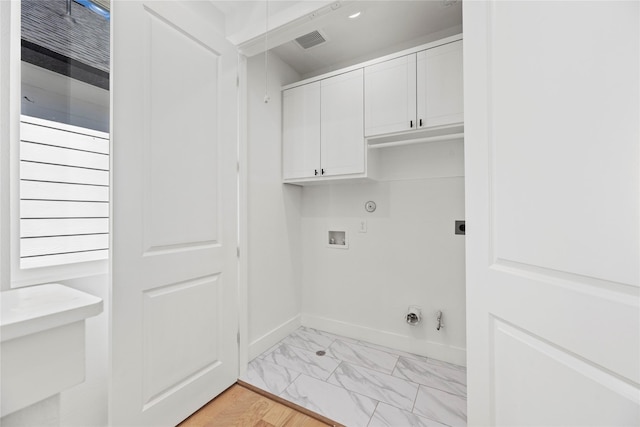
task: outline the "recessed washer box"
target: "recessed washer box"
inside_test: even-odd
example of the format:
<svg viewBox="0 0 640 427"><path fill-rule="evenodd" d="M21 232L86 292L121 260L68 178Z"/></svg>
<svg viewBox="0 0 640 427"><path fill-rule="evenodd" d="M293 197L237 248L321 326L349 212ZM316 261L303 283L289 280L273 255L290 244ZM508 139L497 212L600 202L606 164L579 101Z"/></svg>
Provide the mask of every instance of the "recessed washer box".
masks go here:
<svg viewBox="0 0 640 427"><path fill-rule="evenodd" d="M348 237L346 231L328 231L328 247L335 248L344 249L348 249Z"/></svg>

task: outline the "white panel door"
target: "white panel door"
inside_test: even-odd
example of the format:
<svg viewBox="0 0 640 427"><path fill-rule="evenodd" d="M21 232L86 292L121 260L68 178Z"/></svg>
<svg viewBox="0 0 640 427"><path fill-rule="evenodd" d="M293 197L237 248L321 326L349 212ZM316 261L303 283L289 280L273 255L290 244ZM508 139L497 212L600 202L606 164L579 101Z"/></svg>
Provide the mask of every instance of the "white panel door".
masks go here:
<svg viewBox="0 0 640 427"><path fill-rule="evenodd" d="M412 54L366 67L364 72L365 88L365 136L377 135L405 131L416 128L416 55Z"/></svg>
<svg viewBox="0 0 640 427"><path fill-rule="evenodd" d="M465 143L467 240L468 425L607 426L640 425L640 214L639 145L640 2L538 2L464 2Z"/></svg>
<svg viewBox="0 0 640 427"><path fill-rule="evenodd" d="M365 144L363 132L363 70L359 69L323 80L321 80L321 174L325 176L360 173L365 173Z"/></svg>
<svg viewBox="0 0 640 427"><path fill-rule="evenodd" d="M315 82L283 91L283 114L282 123L283 141L282 145L283 179L304 178L316 176L320 174L320 82Z"/></svg>
<svg viewBox="0 0 640 427"><path fill-rule="evenodd" d="M417 53L417 127L428 127L454 124L463 122L463 60L462 41L457 41L423 51Z"/></svg>
<svg viewBox="0 0 640 427"><path fill-rule="evenodd" d="M237 225L237 137L237 55L234 48L184 2L176 1L113 1L112 6L112 230L112 313L110 425L168 426L177 424L233 383L238 376Z"/></svg>

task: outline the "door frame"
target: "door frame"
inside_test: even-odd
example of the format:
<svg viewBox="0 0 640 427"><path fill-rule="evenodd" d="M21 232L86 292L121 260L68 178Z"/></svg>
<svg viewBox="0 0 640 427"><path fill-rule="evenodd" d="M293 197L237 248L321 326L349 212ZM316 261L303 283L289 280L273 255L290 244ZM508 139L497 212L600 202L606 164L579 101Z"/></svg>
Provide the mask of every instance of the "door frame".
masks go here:
<svg viewBox="0 0 640 427"><path fill-rule="evenodd" d="M247 373L249 359L249 265L248 258L249 254L248 237L248 178L248 137L247 133L248 111L247 99L248 99L247 57L238 52L238 144L238 240L238 295L239 317L239 378Z"/></svg>
<svg viewBox="0 0 640 427"><path fill-rule="evenodd" d="M11 272L14 255L12 251L12 241L15 237L12 228L12 216L15 208L11 205L14 198L13 192L18 184L15 180L18 172L18 156L16 149L19 145L20 98L21 64L20 41L21 31L20 0L0 1L0 173L0 237L0 291L5 291L11 288Z"/></svg>

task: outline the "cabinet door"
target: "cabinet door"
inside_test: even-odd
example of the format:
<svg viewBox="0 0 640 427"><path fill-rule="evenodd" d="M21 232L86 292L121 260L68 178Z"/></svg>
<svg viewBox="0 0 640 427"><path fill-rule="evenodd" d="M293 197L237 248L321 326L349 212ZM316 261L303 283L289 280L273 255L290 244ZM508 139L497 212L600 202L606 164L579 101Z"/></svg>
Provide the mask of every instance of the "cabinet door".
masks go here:
<svg viewBox="0 0 640 427"><path fill-rule="evenodd" d="M325 176L359 173L365 173L365 145L363 131L364 116L363 107L363 70L360 69L326 79L321 81L321 165Z"/></svg>
<svg viewBox="0 0 640 427"><path fill-rule="evenodd" d="M463 80L462 57L462 40L451 43L417 53L417 115L419 127L427 127L444 125L463 122Z"/></svg>
<svg viewBox="0 0 640 427"><path fill-rule="evenodd" d="M283 91L283 141L282 145L283 179L287 179L313 177L316 173L320 174L320 81L308 84Z"/></svg>
<svg viewBox="0 0 640 427"><path fill-rule="evenodd" d="M365 68L365 135L369 136L416 129L416 54L406 56L376 64Z"/></svg>

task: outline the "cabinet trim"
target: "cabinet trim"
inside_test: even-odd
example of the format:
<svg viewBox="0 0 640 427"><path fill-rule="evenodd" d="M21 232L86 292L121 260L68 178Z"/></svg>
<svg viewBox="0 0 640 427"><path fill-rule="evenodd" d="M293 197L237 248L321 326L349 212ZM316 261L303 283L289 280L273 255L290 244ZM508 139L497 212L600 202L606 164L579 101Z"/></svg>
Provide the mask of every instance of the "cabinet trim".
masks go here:
<svg viewBox="0 0 640 427"><path fill-rule="evenodd" d="M461 33L456 35L447 37L439 40L424 44L397 52L368 61L317 76L316 76L287 85L282 86L281 90L284 90L311 83L366 67L422 51L458 41L463 39L463 34Z"/></svg>
<svg viewBox="0 0 640 427"><path fill-rule="evenodd" d="M461 139L464 139L464 126L462 122L457 124L446 125L423 129L384 135L378 135L367 138L367 147L371 149L376 148L381 148L422 143L434 142Z"/></svg>

